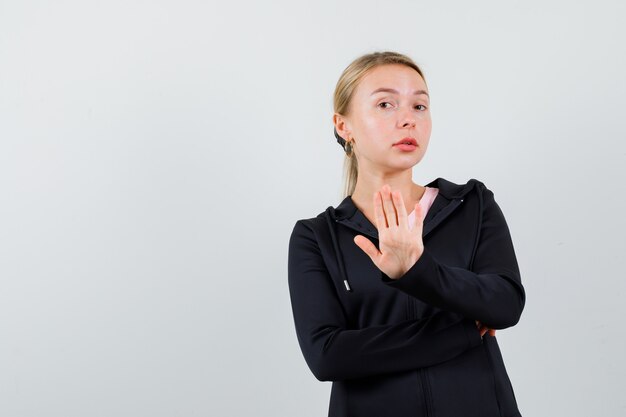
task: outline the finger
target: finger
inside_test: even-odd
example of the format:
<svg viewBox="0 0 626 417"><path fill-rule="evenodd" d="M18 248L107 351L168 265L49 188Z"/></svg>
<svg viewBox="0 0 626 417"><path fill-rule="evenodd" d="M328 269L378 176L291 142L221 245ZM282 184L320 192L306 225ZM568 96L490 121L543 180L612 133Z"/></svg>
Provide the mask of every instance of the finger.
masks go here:
<svg viewBox="0 0 626 417"><path fill-rule="evenodd" d="M361 235L357 235L354 239L355 244L365 252L376 265L379 257L380 253L375 245L366 237Z"/></svg>
<svg viewBox="0 0 626 417"><path fill-rule="evenodd" d="M382 196L380 191L374 192L374 206L376 225L378 230L380 234L383 229L387 227L383 209L382 204Z"/></svg>
<svg viewBox="0 0 626 417"><path fill-rule="evenodd" d="M494 329L489 329L489 334L494 337L495 337L496 333L496 330Z"/></svg>
<svg viewBox="0 0 626 417"><path fill-rule="evenodd" d="M487 329L483 327L480 328L480 333L481 337L483 337L487 331Z"/></svg>
<svg viewBox="0 0 626 417"><path fill-rule="evenodd" d="M387 221L388 227L397 227L397 217L396 212L391 199L390 187L386 184L382 187L381 192L383 199L383 205L385 216Z"/></svg>
<svg viewBox="0 0 626 417"><path fill-rule="evenodd" d="M398 227L408 227L408 217L402 196L398 190L392 193L393 200L398 216Z"/></svg>

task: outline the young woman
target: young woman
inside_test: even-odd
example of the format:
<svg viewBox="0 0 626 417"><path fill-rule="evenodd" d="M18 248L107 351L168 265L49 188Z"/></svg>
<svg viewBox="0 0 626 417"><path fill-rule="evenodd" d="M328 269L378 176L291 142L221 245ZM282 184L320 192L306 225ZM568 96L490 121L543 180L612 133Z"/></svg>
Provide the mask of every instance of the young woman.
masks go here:
<svg viewBox="0 0 626 417"><path fill-rule="evenodd" d="M459 185L440 177L423 186L412 182L412 169L424 156L431 132L429 93L422 71L409 57L393 52L377 52L359 57L344 70L337 84L334 97L334 134L346 153L347 182L344 200L336 207L331 206L317 216L296 221L289 241L288 282L297 337L305 359L314 376L321 381L333 381L329 409L329 417L462 417L520 417L514 394L494 332L517 324L526 299L508 225L492 191L475 178Z"/></svg>

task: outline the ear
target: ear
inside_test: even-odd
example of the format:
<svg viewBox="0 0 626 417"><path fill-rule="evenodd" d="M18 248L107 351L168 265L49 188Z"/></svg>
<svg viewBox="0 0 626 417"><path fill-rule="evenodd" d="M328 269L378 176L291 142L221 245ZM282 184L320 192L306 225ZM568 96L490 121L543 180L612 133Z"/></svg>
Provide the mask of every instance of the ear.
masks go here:
<svg viewBox="0 0 626 417"><path fill-rule="evenodd" d="M346 140L350 137L351 130L349 126L349 120L344 116L338 113L334 113L333 118L333 123L337 132L339 136Z"/></svg>

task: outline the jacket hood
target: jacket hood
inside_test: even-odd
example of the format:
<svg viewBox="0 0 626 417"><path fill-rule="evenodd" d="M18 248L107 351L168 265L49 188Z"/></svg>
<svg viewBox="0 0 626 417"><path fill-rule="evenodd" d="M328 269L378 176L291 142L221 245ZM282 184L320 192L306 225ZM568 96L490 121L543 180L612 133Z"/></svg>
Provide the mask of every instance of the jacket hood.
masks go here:
<svg viewBox="0 0 626 417"><path fill-rule="evenodd" d="M326 219L329 228L334 249L338 260L340 272L347 290L351 291L347 277L343 255L339 246L336 234L337 223L345 225L373 238L378 240L378 233L375 226L358 210L350 195L344 198L337 207L329 206L323 214ZM465 195L469 193L477 184L483 183L475 179L471 179L465 184L457 184L439 177L425 185L439 190L436 198L424 219L424 236L427 234L462 202Z"/></svg>
<svg viewBox="0 0 626 417"><path fill-rule="evenodd" d="M475 186L475 183L480 181L471 178L466 184L457 184L440 177L425 185L425 186L439 189L438 195L444 196L446 200L461 199ZM346 196L336 208L330 207L326 210L333 216L334 219L340 220L352 218L357 211L357 207L354 204L350 196Z"/></svg>

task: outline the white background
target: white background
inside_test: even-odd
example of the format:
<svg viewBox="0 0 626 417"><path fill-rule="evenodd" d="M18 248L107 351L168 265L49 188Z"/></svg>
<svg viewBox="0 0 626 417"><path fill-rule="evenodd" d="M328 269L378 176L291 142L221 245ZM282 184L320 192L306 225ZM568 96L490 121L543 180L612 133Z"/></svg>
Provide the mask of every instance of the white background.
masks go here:
<svg viewBox="0 0 626 417"><path fill-rule="evenodd" d="M520 324L497 335L523 416L623 416L626 412L624 232L625 228L626 97L624 48L626 8L620 1L455 1L308 1L231 2L183 1L0 1L0 416L17 416L324 416L327 412L330 383L317 381L304 362L295 337L287 284L287 242L296 219L312 217L341 201L343 152L332 135L332 93L341 72L356 56L381 49L406 53L423 67L432 99L433 131L426 156L414 169L414 181L422 185L440 176L460 184L477 177L493 191L509 225L528 298Z"/></svg>

